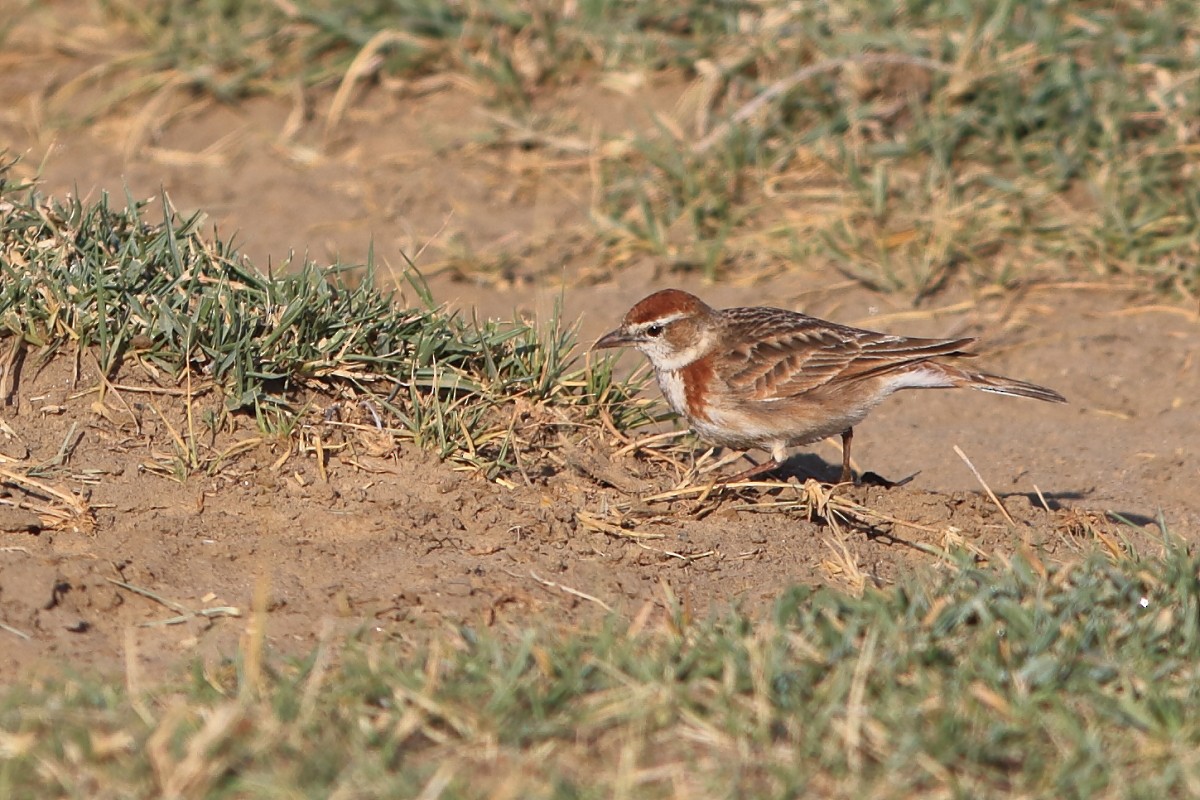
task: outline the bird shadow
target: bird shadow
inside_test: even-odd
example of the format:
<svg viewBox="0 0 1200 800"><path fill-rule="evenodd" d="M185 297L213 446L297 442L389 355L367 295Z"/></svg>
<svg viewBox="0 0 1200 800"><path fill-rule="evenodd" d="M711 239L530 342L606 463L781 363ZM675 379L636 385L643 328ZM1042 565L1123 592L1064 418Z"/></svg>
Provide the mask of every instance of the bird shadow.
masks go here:
<svg viewBox="0 0 1200 800"><path fill-rule="evenodd" d="M789 457L777 468L770 473L781 479L795 478L801 482L811 478L823 483L839 483L841 475L841 464L829 462L817 455L810 453L799 453ZM888 488L893 488L905 485L919 475L919 471L898 480L891 480L871 471L855 474L855 484Z"/></svg>
<svg viewBox="0 0 1200 800"><path fill-rule="evenodd" d="M780 479L796 478L802 482L809 478L825 483L836 483L840 477L841 467L826 461L818 455L807 453L797 453L787 458L780 466L773 470L771 474Z"/></svg>
<svg viewBox="0 0 1200 800"><path fill-rule="evenodd" d="M834 484L840 480L841 464L831 462L813 453L801 452L790 456L770 474L783 481L794 477L801 483L810 478L823 483ZM1094 489L1065 489L1060 491L1026 492L997 492L997 496L1003 500L1019 498L1029 502L1032 506L1052 512L1067 512L1079 509L1077 504L1094 496ZM855 484L859 486L876 486L884 488L897 488L905 485L921 474L919 470L902 478L893 480L871 471L855 474ZM1108 509L1103 513L1113 521L1137 527L1160 524L1157 515L1138 512ZM902 545L911 544L896 536L884 526L860 525L860 529L871 538Z"/></svg>
<svg viewBox="0 0 1200 800"><path fill-rule="evenodd" d="M1042 492L997 492L997 496L1002 499L1019 498L1024 498L1032 505L1039 508L1044 508L1050 511L1068 510L1070 506L1064 501L1076 501L1086 499L1091 492L1075 490L1077 491Z"/></svg>
<svg viewBox="0 0 1200 800"><path fill-rule="evenodd" d="M998 497L1003 500L1021 498L1029 502L1031 506L1054 513L1089 512L1098 513L1112 522L1135 528L1143 528L1147 526L1161 527L1162 522L1159 515L1126 510L1102 509L1086 509L1075 504L1079 501L1084 501L1094 496L1094 490L1067 490L1055 492L1018 492L998 493Z"/></svg>
<svg viewBox="0 0 1200 800"><path fill-rule="evenodd" d="M1077 491L1043 492L1021 492L997 493L1001 499L1018 498L1025 498L1030 504L1040 508L1044 507L1051 512L1076 510L1076 506L1070 505L1071 501L1086 500L1094 494L1093 490ZM1159 523L1158 515L1127 511L1119 511L1108 509L1103 512L1117 521L1140 527Z"/></svg>

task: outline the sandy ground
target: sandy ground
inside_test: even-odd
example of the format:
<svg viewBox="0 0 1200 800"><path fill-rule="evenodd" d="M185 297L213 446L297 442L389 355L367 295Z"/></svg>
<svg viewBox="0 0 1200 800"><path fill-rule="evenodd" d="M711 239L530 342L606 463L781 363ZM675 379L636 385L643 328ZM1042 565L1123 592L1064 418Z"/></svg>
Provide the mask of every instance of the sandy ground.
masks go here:
<svg viewBox="0 0 1200 800"><path fill-rule="evenodd" d="M410 448L391 458L347 464L334 457L325 476L310 458L280 459L278 445L264 443L216 476L177 481L145 469L166 436L151 423L96 413L87 367L76 383L64 362L24 375L14 405L1 409L0 453L23 464L51 461L74 429L80 435L67 464L46 479L85 493L97 517L93 531L31 531L20 513L0 514L0 621L30 637L1 632L5 673L52 663L80 670L124 668L129 659L156 674L195 654L216 658L233 653L246 622L221 615L141 628L179 613L131 586L194 610L251 607L257 586L265 592L270 646L280 653L306 653L324 631L419 639L442 626L576 625L612 610L628 619L657 612L670 594L684 599L699 617L729 608L762 609L790 584L886 585L911 568L937 568L928 548L959 542L1001 555L1032 547L1052 558L1095 544L1095 533L1153 548L1160 516L1178 536L1200 538L1200 326L1196 311L1122 285L1077 283L1037 286L1019 293L971 295L954 288L914 311L901 297L874 294L803 266L709 284L646 259L605 270L583 236L591 189L586 159L565 157L553 168L495 137L507 128L462 87L447 86L425 93L369 92L333 132L323 128L329 96L314 96L312 116L293 127L295 106L281 99L256 99L233 108L202 100L164 104L171 115L117 114L90 125L64 125L52 91L89 65L87 55L47 47L5 60L0 81L0 142L23 157L18 174L39 173L46 194L145 198L165 189L180 210L203 209L224 236L233 233L256 264L280 265L291 252L355 262L373 246L385 282L403 263L400 253L422 253L436 298L487 315L548 314L558 297L587 342L609 329L640 296L669 285L693 290L715 305L775 303L846 323L915 335L978 335L987 369L1054 387L1071 400L1062 407L966 392L911 392L891 400L855 432L858 467L910 483L896 489L857 487L844 495L874 513L870 522L833 527L786 508L800 487L643 505L638 498L674 485L675 469L643 452L616 455L611 442L583 441L576 459L557 459L512 490L454 470ZM681 88L665 82L631 96L596 97L577 87L537 102L568 115L582 128L617 131L649 125L651 109L670 109ZM797 455L793 471L823 471L839 457L836 443L824 443ZM1010 528L955 451L965 452L1016 521ZM454 268L455 253L496 262L495 270ZM621 490L604 477L615 472L631 481ZM1129 529L1111 522L1114 512L1135 524Z"/></svg>

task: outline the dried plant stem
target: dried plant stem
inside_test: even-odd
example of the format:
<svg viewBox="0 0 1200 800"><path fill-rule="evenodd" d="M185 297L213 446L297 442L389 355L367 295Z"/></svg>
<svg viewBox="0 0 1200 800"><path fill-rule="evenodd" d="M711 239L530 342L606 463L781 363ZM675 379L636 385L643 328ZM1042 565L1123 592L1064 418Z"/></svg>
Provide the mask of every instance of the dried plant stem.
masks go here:
<svg viewBox="0 0 1200 800"><path fill-rule="evenodd" d="M953 449L968 467L991 500L997 507L1008 523L1010 525L1015 527L1016 523L1011 516L968 457L956 444Z"/></svg>

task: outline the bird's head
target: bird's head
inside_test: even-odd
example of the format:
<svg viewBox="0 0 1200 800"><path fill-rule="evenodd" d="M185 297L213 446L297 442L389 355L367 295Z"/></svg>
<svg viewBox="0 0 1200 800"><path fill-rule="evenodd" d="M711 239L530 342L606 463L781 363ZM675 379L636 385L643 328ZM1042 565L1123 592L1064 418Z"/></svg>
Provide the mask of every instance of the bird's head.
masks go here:
<svg viewBox="0 0 1200 800"><path fill-rule="evenodd" d="M681 290L667 289L652 294L637 303L625 316L620 327L603 336L593 345L593 349L632 346L644 353L656 370L677 370L708 354L715 346L715 335L720 323L718 313L695 296Z"/></svg>

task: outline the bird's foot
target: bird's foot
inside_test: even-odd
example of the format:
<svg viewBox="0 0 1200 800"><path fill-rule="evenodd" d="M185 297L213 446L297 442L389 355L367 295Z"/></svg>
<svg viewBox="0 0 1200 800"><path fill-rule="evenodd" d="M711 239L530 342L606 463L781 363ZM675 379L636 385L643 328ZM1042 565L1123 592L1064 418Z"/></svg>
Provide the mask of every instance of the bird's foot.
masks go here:
<svg viewBox="0 0 1200 800"><path fill-rule="evenodd" d="M891 481L873 472L869 471L861 475L854 485L871 486L876 486L889 489L900 487L906 485L916 477L916 473L898 481Z"/></svg>

